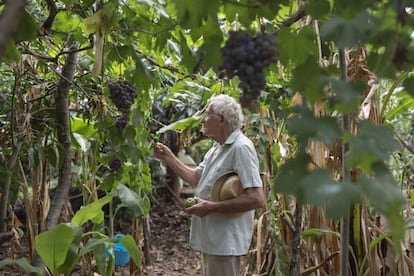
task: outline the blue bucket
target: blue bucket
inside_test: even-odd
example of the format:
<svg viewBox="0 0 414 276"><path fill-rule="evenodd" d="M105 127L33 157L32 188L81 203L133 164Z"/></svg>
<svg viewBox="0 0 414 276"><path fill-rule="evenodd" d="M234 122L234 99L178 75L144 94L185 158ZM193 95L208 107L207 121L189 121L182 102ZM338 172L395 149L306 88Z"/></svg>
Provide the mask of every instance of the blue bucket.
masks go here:
<svg viewBox="0 0 414 276"><path fill-rule="evenodd" d="M114 244L114 249L113 247L114 252L115 266L121 266L125 265L129 262L130 258L130 256L127 250L124 245L120 242ZM125 236L122 234L118 234L113 237L117 238L121 238ZM107 254L109 254L108 251Z"/></svg>

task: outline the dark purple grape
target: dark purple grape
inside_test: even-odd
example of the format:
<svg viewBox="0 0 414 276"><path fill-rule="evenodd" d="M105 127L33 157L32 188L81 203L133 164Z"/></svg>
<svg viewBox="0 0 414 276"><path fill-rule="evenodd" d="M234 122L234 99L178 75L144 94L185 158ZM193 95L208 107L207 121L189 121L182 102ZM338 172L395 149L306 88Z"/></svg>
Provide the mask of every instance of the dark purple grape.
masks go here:
<svg viewBox="0 0 414 276"><path fill-rule="evenodd" d="M261 32L252 37L245 31L230 31L229 36L225 44L221 49L221 53L222 63L219 67L218 77L231 79L235 76L239 77L240 83L239 87L242 92L241 103L246 103L245 107L250 106L252 101L256 101L260 95L260 91L264 89L266 85L266 79L263 70L272 63L278 62L278 42L277 37L273 34L265 33L263 27ZM254 102L253 105L258 106Z"/></svg>
<svg viewBox="0 0 414 276"><path fill-rule="evenodd" d="M108 82L109 96L109 97L116 107L123 113L129 113L130 108L133 103L133 102L137 95L136 91L136 87L132 86L129 81L120 79L114 82L112 81Z"/></svg>
<svg viewBox="0 0 414 276"><path fill-rule="evenodd" d="M118 157L112 157L109 161L109 166L110 170L115 172L121 169L122 165L122 160Z"/></svg>
<svg viewBox="0 0 414 276"><path fill-rule="evenodd" d="M115 123L114 123L116 127L120 130L121 130L125 129L128 124L128 115L124 114L120 115L116 118Z"/></svg>

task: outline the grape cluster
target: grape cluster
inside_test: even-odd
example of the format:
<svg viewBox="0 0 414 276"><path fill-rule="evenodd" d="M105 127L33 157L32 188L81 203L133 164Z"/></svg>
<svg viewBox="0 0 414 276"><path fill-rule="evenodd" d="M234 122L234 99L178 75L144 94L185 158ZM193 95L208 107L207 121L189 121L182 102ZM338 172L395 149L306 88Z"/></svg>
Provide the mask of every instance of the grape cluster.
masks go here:
<svg viewBox="0 0 414 276"><path fill-rule="evenodd" d="M239 87L243 93L240 99L242 104L255 100L260 96L260 92L265 88L266 82L266 78L263 70L272 63L276 63L278 59L278 42L277 37L273 34L265 33L263 30L254 36L250 36L246 31L230 31L229 36L225 44L221 49L222 63L219 67L219 78L227 77L231 80L235 75L240 79Z"/></svg>
<svg viewBox="0 0 414 276"><path fill-rule="evenodd" d="M111 171L115 172L121 169L122 164L122 160L118 157L112 157L109 161L109 163L108 164Z"/></svg>
<svg viewBox="0 0 414 276"><path fill-rule="evenodd" d="M119 79L116 81L112 81L108 82L109 96L111 100L122 114L116 119L115 124L119 129L123 129L127 126L129 117L130 109L136 97L137 97L136 88L127 81L128 80Z"/></svg>
<svg viewBox="0 0 414 276"><path fill-rule="evenodd" d="M123 113L128 113L133 102L137 95L136 92L136 88L133 86L126 80L118 79L120 80L118 80L114 82L112 81L108 82L109 93L109 97L118 109Z"/></svg>
<svg viewBox="0 0 414 276"><path fill-rule="evenodd" d="M117 117L114 124L115 124L116 127L120 130L121 130L125 129L128 123L128 119L129 119L127 115L125 114L124 114L117 116Z"/></svg>

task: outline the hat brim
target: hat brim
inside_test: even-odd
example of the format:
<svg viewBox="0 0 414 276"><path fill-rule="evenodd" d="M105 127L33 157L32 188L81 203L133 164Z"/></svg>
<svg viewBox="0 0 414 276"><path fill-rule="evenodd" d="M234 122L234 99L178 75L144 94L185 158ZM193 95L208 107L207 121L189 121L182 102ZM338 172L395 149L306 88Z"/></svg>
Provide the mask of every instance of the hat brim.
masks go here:
<svg viewBox="0 0 414 276"><path fill-rule="evenodd" d="M230 177L238 177L236 173L234 171L230 171L218 177L214 184L213 185L211 191L211 200L214 201L221 201L227 199L229 198L223 198L221 195L224 184Z"/></svg>
<svg viewBox="0 0 414 276"><path fill-rule="evenodd" d="M213 185L211 191L211 200L214 201L221 201L236 197L242 193L243 191L240 180L238 176L234 171L231 171L224 174L217 178L217 179ZM231 193L224 194L223 191L224 184L229 181L233 181L229 184L233 185L232 190L231 188ZM237 217L244 213L236 212L232 213L222 213L222 215L229 217Z"/></svg>

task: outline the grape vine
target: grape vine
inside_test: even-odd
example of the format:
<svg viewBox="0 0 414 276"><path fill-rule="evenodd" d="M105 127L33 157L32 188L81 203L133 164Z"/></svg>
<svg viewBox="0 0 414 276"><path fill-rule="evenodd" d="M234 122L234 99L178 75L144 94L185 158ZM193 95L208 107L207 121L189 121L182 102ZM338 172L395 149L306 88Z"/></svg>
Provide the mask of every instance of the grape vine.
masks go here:
<svg viewBox="0 0 414 276"><path fill-rule="evenodd" d="M235 75L240 79L239 87L242 92L240 99L242 106L248 107L260 97L260 92L266 87L266 78L264 70L269 64L278 62L278 42L277 38L274 34L266 33L263 30L254 36L250 36L248 32L244 31L230 31L229 36L225 44L221 49L222 63L218 68L219 72L218 77L232 79Z"/></svg>

